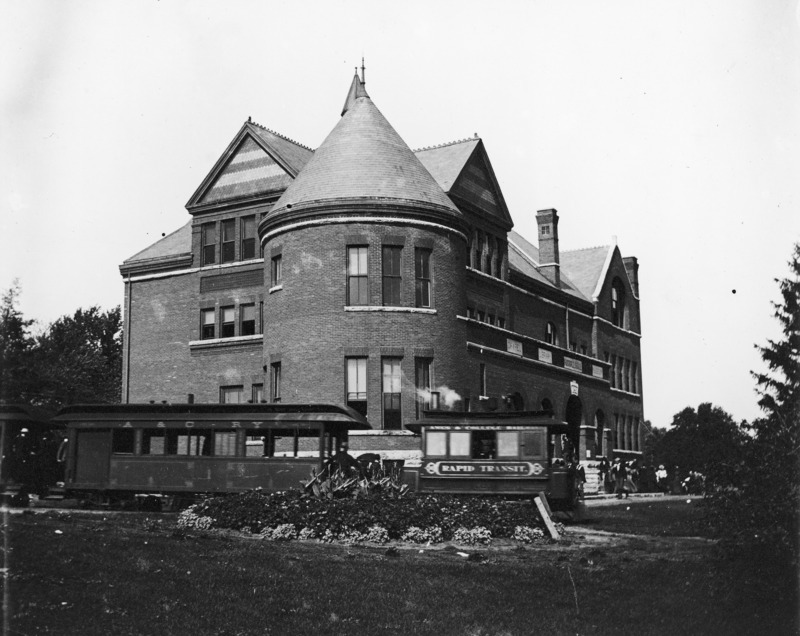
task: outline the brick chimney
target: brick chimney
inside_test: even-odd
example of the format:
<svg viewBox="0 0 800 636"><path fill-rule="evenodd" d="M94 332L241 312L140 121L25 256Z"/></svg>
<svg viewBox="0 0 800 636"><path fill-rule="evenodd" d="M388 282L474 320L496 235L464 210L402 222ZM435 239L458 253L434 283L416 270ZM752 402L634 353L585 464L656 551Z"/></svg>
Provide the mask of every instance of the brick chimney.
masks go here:
<svg viewBox="0 0 800 636"><path fill-rule="evenodd" d="M632 289L634 295L639 299L639 290L638 271L639 267L637 257L624 257L623 261Z"/></svg>
<svg viewBox="0 0 800 636"><path fill-rule="evenodd" d="M556 209L546 209L537 212L539 255L539 271L551 282L557 287L560 287L560 262L558 242L558 215Z"/></svg>

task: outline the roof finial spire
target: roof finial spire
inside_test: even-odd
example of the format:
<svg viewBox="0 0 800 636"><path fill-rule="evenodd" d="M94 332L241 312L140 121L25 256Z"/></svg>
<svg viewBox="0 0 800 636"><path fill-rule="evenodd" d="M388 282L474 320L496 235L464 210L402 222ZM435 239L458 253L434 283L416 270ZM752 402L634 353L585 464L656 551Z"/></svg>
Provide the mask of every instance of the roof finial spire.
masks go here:
<svg viewBox="0 0 800 636"><path fill-rule="evenodd" d="M365 85L365 73L364 56L362 55L361 76L361 81L362 85Z"/></svg>

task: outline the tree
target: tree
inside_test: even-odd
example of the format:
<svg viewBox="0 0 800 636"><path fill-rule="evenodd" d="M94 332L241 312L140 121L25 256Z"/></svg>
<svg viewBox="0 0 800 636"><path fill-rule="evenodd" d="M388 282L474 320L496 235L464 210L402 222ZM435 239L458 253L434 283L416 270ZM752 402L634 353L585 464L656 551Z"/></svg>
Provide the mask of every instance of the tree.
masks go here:
<svg viewBox="0 0 800 636"><path fill-rule="evenodd" d="M37 338L33 358L33 363L39 380L36 403L57 408L72 403L115 403L120 401L122 358L122 333L121 312L119 306L104 313L96 305L87 310L79 309L71 316L63 316L50 325L44 333Z"/></svg>
<svg viewBox="0 0 800 636"><path fill-rule="evenodd" d="M709 403L701 403L696 410L688 406L673 417L672 427L663 434L654 450L654 459L660 464L664 464L669 471L678 466L682 476L691 471L697 471L711 478L724 466L734 464L739 460L745 435L742 429L726 411Z"/></svg>
<svg viewBox="0 0 800 636"><path fill-rule="evenodd" d="M761 544L774 552L787 553L796 563L800 551L798 547L800 502L800 244L795 244L790 265L790 276L778 282L783 302L773 304L783 335L780 341L768 340L766 346L757 346L767 367L767 372L753 372L760 405L765 415L749 426L742 460L725 478L721 479L709 496L710 507L729 536L738 543Z"/></svg>
<svg viewBox="0 0 800 636"><path fill-rule="evenodd" d="M645 434L643 448L643 454L642 461L644 466L657 466L661 463L663 463L660 459L660 451L663 438L667 432L666 428L653 426L648 419L645 423Z"/></svg>
<svg viewBox="0 0 800 636"><path fill-rule="evenodd" d="M797 453L797 446L791 446L791 442L797 443L798 418L800 414L800 242L794 246L793 258L789 263L791 271L790 277L782 280L776 279L783 299L782 303L772 303L775 310L774 315L781 325L784 339L776 342L769 339L766 346L756 346L768 368L767 372L753 372L760 398L759 404L766 414L766 418L758 421L754 426L755 433L765 438L779 437L788 444L786 451Z"/></svg>
<svg viewBox="0 0 800 636"><path fill-rule="evenodd" d="M19 282L16 278L10 287L3 295L0 308L0 401L7 402L27 402L27 392L31 384L31 374L28 362L34 342L30 329L35 321L24 319L22 312L18 309L17 304L21 292Z"/></svg>

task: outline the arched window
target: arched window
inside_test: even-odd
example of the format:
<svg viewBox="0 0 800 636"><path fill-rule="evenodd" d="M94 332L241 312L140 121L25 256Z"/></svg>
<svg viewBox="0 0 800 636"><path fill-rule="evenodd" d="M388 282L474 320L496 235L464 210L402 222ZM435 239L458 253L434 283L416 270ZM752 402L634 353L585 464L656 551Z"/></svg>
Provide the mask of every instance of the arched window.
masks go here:
<svg viewBox="0 0 800 636"><path fill-rule="evenodd" d="M554 322L548 322L546 326L545 339L546 342L553 345L558 346L558 336Z"/></svg>
<svg viewBox="0 0 800 636"><path fill-rule="evenodd" d="M554 409L552 403L549 399L546 398L541 401L541 410L546 412L552 417L554 413Z"/></svg>
<svg viewBox="0 0 800 636"><path fill-rule="evenodd" d="M611 296L612 322L615 326L625 328L625 323L626 306L625 297L625 290L623 285L619 278L615 278L612 283Z"/></svg>

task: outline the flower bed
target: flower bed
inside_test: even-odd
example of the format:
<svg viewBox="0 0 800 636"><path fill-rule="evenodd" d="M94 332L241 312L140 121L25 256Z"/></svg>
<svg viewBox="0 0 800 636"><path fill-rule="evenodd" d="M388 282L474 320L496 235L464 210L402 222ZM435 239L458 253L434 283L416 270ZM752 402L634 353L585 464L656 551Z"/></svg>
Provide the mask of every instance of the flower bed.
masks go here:
<svg viewBox="0 0 800 636"><path fill-rule="evenodd" d="M543 538L542 523L535 506L528 502L513 502L487 498L444 495L407 495L401 498L379 493L347 498L316 498L296 490L270 494L255 490L239 494L206 499L181 513L178 523L180 527L201 529L218 528L250 532L271 540L312 539L328 541L385 543L390 540L420 543L434 543L449 541L470 545L487 544L494 538L513 538L526 543Z"/></svg>

